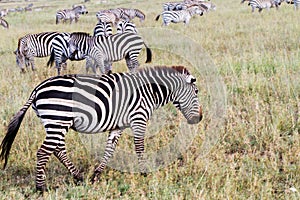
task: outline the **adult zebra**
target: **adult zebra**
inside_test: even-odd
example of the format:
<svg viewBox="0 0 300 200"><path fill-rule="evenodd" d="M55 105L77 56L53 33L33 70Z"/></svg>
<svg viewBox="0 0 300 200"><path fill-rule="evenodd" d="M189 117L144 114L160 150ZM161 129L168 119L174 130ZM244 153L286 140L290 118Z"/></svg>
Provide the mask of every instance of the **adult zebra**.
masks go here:
<svg viewBox="0 0 300 200"><path fill-rule="evenodd" d="M31 66L32 70L35 70L34 57L46 57L50 55L52 51L52 43L54 38L60 34L57 32L41 32L43 33L32 34L28 34L20 38L19 38L17 50L13 52L16 54L16 62L19 67L20 67L22 72L25 72L25 65L28 69L28 67Z"/></svg>
<svg viewBox="0 0 300 200"><path fill-rule="evenodd" d="M171 22L176 23L183 22L184 24L188 24L192 16L197 14L201 16L203 15L203 10L198 6L191 6L185 10L173 11L164 11L160 14L157 16L155 20L158 21L161 14L163 22L163 25L168 26Z"/></svg>
<svg viewBox="0 0 300 200"><path fill-rule="evenodd" d="M139 70L136 74L124 73L119 73L104 75L100 77L79 75L67 75L54 77L44 81L33 90L28 100L25 104L9 123L7 133L1 144L1 150L0 159L5 160L4 165L4 169L6 167L9 155L12 145L25 114L27 110L31 105L42 122L46 131L46 138L37 153L36 182L36 186L37 190L46 190L46 182L45 167L50 157L53 153L59 160L69 171L75 179L82 180L82 176L80 172L72 163L68 158L65 146L65 136L70 128L82 133L96 133L110 131L102 161L95 169L92 178L92 182L96 181L98 177L106 166L108 160L113 154L119 138L123 129L130 127L133 133L136 153L138 157L141 172L148 172L144 165L144 138L147 122L155 110L171 102L180 110L189 124L195 124L200 122L202 118L202 110L197 96L198 90L195 84L196 79L190 74L186 68L179 66L175 67L164 67L144 68Z"/></svg>
<svg viewBox="0 0 300 200"><path fill-rule="evenodd" d="M80 5L76 6L71 9L66 9L57 11L56 16L56 23L57 25L60 21L67 22L65 21L69 20L71 24L73 21L77 22L80 14L87 14L88 12L85 6L83 5Z"/></svg>
<svg viewBox="0 0 300 200"><path fill-rule="evenodd" d="M92 67L99 67L102 74L108 73L111 69L109 64L112 62L118 61L125 58L127 66L133 74L139 65L137 58L143 46L145 46L147 55L146 63L151 62L152 56L151 50L147 46L141 37L135 33L127 32L106 37L102 36L93 37L86 33L79 33L72 33L70 37L69 43L70 55L72 55L78 51L80 51L80 54L87 56L91 58L96 62L96 66L92 64Z"/></svg>
<svg viewBox="0 0 300 200"><path fill-rule="evenodd" d="M257 9L258 7L258 11L260 12L264 9L270 10L269 9L273 7L279 8L278 7L280 4L282 0L250 0L248 4L248 6L251 6L252 8L252 12L254 12L256 7Z"/></svg>
<svg viewBox="0 0 300 200"><path fill-rule="evenodd" d="M117 34L120 34L126 32L131 32L137 34L138 32L136 28L136 25L134 23L126 21L119 21L117 25Z"/></svg>
<svg viewBox="0 0 300 200"><path fill-rule="evenodd" d="M146 16L145 15L141 10L137 9L123 8L119 8L123 10L125 14L129 17L129 21L135 18L136 17L140 19L140 22L143 22L144 21Z"/></svg>
<svg viewBox="0 0 300 200"><path fill-rule="evenodd" d="M96 14L96 16L99 22L113 23L111 24L116 25L119 20L120 20L115 13L111 12L107 10L100 10L102 11L98 11Z"/></svg>
<svg viewBox="0 0 300 200"><path fill-rule="evenodd" d="M9 29L9 25L7 21L1 17L0 18L0 25L7 29Z"/></svg>

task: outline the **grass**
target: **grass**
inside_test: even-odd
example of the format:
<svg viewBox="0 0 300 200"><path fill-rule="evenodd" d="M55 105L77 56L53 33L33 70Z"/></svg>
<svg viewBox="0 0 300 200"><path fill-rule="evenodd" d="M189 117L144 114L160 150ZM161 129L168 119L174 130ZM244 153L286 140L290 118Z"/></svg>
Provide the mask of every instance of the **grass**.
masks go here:
<svg viewBox="0 0 300 200"><path fill-rule="evenodd" d="M0 199L175 199L300 199L300 184L299 93L300 58L299 39L300 26L297 20L299 13L294 11L292 6L283 4L278 11L274 10L252 13L249 7L234 0L223 1L215 0L217 11L208 13L201 17L194 17L188 26L180 24L172 24L168 27L161 27L161 23L154 20L161 11L163 0L153 2L145 1L109 1L103 5L96 1L85 4L90 12L87 16L82 16L77 24L55 25L55 13L58 9L70 7L74 1L34 1L35 6L49 6L40 12L20 13L11 13L6 18L10 25L10 30L0 29L0 76L1 80L0 95L0 138L4 137L10 119L26 101L32 89L43 80L57 74L55 69L46 67L47 58L36 58L37 71L20 74L20 69L16 67L14 51L17 46L18 38L28 33L35 33L45 31L83 31L91 33L96 22L95 14L99 9L115 7L135 7L145 12L146 20L143 24L135 21L149 47L153 49L153 63L148 65L185 65L197 75L201 101L204 109L204 118L197 128L198 134L192 138L188 148L177 152L178 158L151 173L146 178L136 173L122 172L108 167L101 176L101 181L93 185L89 183L88 178L95 164L95 151L81 143L82 137L72 130L66 137L69 156L73 162L85 172L86 179L82 185L76 186L65 168L53 157L47 165L47 183L50 191L42 196L35 192L35 172L36 152L42 142L45 135L42 125L31 109L27 112L13 146L7 169L0 171ZM149 135L146 139L146 151L151 153L157 150L163 150L177 135L184 145L189 139L178 133L183 117L170 106L162 111L155 117L165 116L157 128L154 121L149 123ZM132 137L128 131L121 138L117 149L122 149L134 156ZM68 73L84 73L84 62L68 62ZM2 8L8 8L27 5L27 2L1 3ZM123 61L114 65L114 71L127 71ZM177 37L182 34L182 38L190 38L194 47ZM97 147L99 155L104 147L100 143ZM144 51L139 62L144 63L145 56ZM153 32L144 31L146 27L152 27ZM161 36L161 32L168 33Z"/></svg>

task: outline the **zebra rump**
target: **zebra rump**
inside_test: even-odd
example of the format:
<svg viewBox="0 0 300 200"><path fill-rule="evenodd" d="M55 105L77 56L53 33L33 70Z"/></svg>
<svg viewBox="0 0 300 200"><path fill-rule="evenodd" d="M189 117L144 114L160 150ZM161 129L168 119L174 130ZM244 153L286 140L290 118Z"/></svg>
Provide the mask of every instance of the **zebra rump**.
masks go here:
<svg viewBox="0 0 300 200"><path fill-rule="evenodd" d="M176 66L172 67L164 67L142 68L136 74L124 73L115 73L98 77L94 76L76 75L69 75L52 77L39 84L32 92L28 100L22 108L15 115L8 125L7 132L0 146L1 150L0 156L0 160L4 160L4 168L6 167L12 145L17 134L25 114L30 106L34 109L36 114L40 119L46 130L46 138L37 153L36 178L36 189L44 191L46 188L45 182L46 178L45 167L52 154L54 154L76 179L82 180L82 176L80 172L72 163L67 156L67 152L65 148L65 136L70 129L83 133L98 133L106 131L111 131L109 136L103 158L100 165L96 168L92 177L92 182L96 180L103 170L108 160L113 154L118 139L125 128L131 128L134 136L135 150L138 157L140 168L142 172L148 171L145 169L143 156L144 150L144 137L146 132L147 122L151 117L154 111L170 102L178 109L179 109L189 124L195 124L200 122L202 118L202 110L198 98L198 89L195 83L196 79L189 73L187 69L181 66Z"/></svg>

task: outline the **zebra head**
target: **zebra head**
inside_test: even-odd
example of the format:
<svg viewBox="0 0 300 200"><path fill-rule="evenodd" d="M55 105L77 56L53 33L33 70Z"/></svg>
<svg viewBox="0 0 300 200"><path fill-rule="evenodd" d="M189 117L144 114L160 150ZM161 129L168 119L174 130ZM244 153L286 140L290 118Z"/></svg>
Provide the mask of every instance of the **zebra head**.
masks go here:
<svg viewBox="0 0 300 200"><path fill-rule="evenodd" d="M19 49L16 49L14 52L14 53L16 56L16 63L22 70L24 69L25 61L25 56L21 53Z"/></svg>
<svg viewBox="0 0 300 200"><path fill-rule="evenodd" d="M181 66L176 66L172 68L180 73L177 74L180 76L180 82L181 82L179 87L175 93L173 101L174 106L179 109L187 120L188 124L195 124L200 122L202 118L202 109L199 102L198 97L198 89L196 85L195 86L196 78L191 75L186 68L185 68Z"/></svg>

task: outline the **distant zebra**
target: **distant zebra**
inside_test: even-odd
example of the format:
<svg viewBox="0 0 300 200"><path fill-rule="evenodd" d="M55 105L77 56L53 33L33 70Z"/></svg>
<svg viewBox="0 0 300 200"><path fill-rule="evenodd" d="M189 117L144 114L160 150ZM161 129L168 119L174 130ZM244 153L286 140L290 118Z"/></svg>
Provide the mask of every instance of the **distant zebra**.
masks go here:
<svg viewBox="0 0 300 200"><path fill-rule="evenodd" d="M187 4L183 2L165 2L167 3L163 3L163 10L166 11L174 11L183 10L187 9Z"/></svg>
<svg viewBox="0 0 300 200"><path fill-rule="evenodd" d="M4 9L0 10L0 17L3 17L7 16L7 15L9 11L8 9Z"/></svg>
<svg viewBox="0 0 300 200"><path fill-rule="evenodd" d="M98 22L95 27L93 32L93 36L101 36L99 35L105 36L109 36L113 34L112 27L111 23L103 22Z"/></svg>
<svg viewBox="0 0 300 200"><path fill-rule="evenodd" d="M88 12L85 6L84 5L80 5L75 7L71 9L69 9L61 10L57 11L56 16L56 23L57 25L60 21L67 22L65 21L69 20L71 24L73 21L77 22L80 14L87 14Z"/></svg>
<svg viewBox="0 0 300 200"><path fill-rule="evenodd" d="M163 25L168 26L171 22L176 23L183 22L184 24L188 24L193 15L195 15L197 14L201 16L203 15L203 10L202 10L197 6L193 6L186 9L187 10L171 11L164 11L156 17L156 20L157 22L161 14L163 22Z"/></svg>
<svg viewBox="0 0 300 200"><path fill-rule="evenodd" d="M145 15L142 11L138 9L122 8L121 8L124 12L127 16L128 15L130 20L134 19L136 17L140 19L140 22L143 22L145 19Z"/></svg>
<svg viewBox="0 0 300 200"><path fill-rule="evenodd" d="M53 77L46 80L37 86L32 92L29 98L22 108L15 115L8 125L7 133L1 144L1 150L0 159L5 161L4 168L6 167L11 149L13 143L26 112L31 105L44 126L46 131L46 137L43 143L37 152L36 177L36 189L40 191L46 191L46 166L52 153L66 167L76 180L83 180L83 176L68 158L65 142L65 137L70 128L82 133L97 133L110 131L102 161L94 171L91 181L97 181L111 156L113 156L118 140L122 133L123 129L130 127L133 133L134 138L135 150L139 161L139 165L141 172L145 173L149 170L145 167L144 152L144 139L148 120L150 119L154 111L170 102L179 109L189 124L196 124L200 122L202 118L202 110L198 98L198 90L195 84L196 79L183 67L154 67L139 70L136 74L124 73L119 73L104 75L100 77L79 75L69 75Z"/></svg>
<svg viewBox="0 0 300 200"><path fill-rule="evenodd" d="M275 6L276 7L278 7L278 3L277 5L276 0L250 0L248 4L248 5L252 7L252 12L256 11L255 10L256 7L260 13L263 9L265 9L269 10L269 9Z"/></svg>
<svg viewBox="0 0 300 200"><path fill-rule="evenodd" d="M137 58L143 46L147 47L146 48L147 58L146 63L151 62L152 55L151 51L144 42L142 38L138 35L134 33L128 32L124 32L126 33L112 35L112 36L105 37L103 36L93 37L88 34L84 33L72 33L70 37L69 43L70 47L70 56L80 50L80 54L90 57L96 62L96 67L99 67L102 74L109 73L107 72L111 71L109 64L113 62L121 60L125 58L127 66L130 72L134 73L139 65Z"/></svg>
<svg viewBox="0 0 300 200"><path fill-rule="evenodd" d="M112 23L115 27L116 25L120 19L116 16L116 14L106 10L101 10L103 11L98 11L96 14L96 16L99 22Z"/></svg>
<svg viewBox="0 0 300 200"><path fill-rule="evenodd" d="M64 69L65 69L67 65L66 61L69 59L70 59L69 50L69 46L68 42L66 38L68 38L70 37L70 33L68 33L64 32L59 34L53 39L52 44L52 49L50 57L48 62L47 63L48 66L52 66L54 61L55 61L57 72L58 76L59 74L60 76L62 65ZM78 54L81 52L79 52L73 56L71 60L75 60L77 61L85 59L85 56Z"/></svg>
<svg viewBox="0 0 300 200"><path fill-rule="evenodd" d="M119 33L130 32L135 33L137 34L138 32L134 23L126 21L119 21L117 25L117 33L121 34Z"/></svg>
<svg viewBox="0 0 300 200"><path fill-rule="evenodd" d="M118 19L122 20L129 21L132 19L125 13L123 8L114 8L116 9L112 9L106 10L113 13L114 13Z"/></svg>
<svg viewBox="0 0 300 200"><path fill-rule="evenodd" d="M1 17L0 18L0 25L7 29L9 29L9 25L7 21Z"/></svg>
<svg viewBox="0 0 300 200"><path fill-rule="evenodd" d="M23 37L20 38L18 42L18 46L16 51L13 52L16 54L16 61L17 65L21 68L22 72L25 72L25 65L27 69L30 65L33 71L34 69L35 71L34 57L46 57L50 55L52 50L52 43L54 38L60 34L57 32L41 32L43 33L32 34L28 34Z"/></svg>

